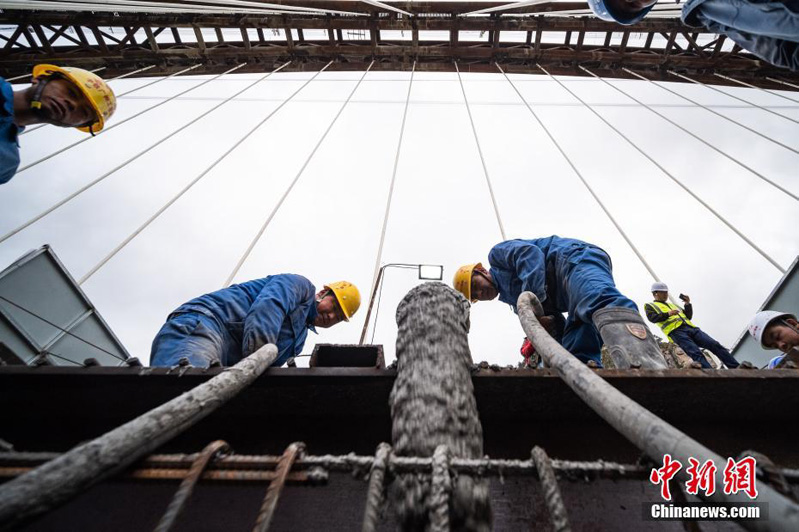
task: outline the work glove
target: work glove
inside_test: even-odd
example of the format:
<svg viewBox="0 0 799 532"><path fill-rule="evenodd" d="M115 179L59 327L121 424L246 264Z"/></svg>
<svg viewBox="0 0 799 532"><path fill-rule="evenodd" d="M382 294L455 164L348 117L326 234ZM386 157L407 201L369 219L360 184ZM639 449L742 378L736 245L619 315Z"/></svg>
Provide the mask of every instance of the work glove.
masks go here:
<svg viewBox="0 0 799 532"><path fill-rule="evenodd" d="M536 353L535 349L531 342L525 337L522 345L520 351L521 355L524 357L524 367L532 367L534 368L538 366L538 357Z"/></svg>

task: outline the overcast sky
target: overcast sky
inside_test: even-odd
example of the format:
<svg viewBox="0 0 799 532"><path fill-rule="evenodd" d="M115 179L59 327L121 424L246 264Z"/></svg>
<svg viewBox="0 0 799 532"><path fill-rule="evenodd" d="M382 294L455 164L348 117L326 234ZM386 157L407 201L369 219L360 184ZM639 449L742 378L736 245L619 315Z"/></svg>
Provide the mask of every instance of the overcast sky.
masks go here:
<svg viewBox="0 0 799 532"><path fill-rule="evenodd" d="M304 163L362 73L322 73L81 286L131 353L147 362L151 340L170 312L187 299L220 288ZM693 299L696 324L730 347L781 276L779 271L567 92L545 76L512 75L516 85L663 281ZM275 215L236 278L238 282L286 271L305 275L317 286L343 278L359 285L364 303L354 320L309 336L303 353L311 353L315 342L356 343L363 327L410 73L369 73ZM414 82L381 262L443 264L446 283L462 263L486 260L490 247L502 240L456 74L417 73ZM148 152L45 218L0 244L0 268L41 244L49 243L76 279L81 277L313 75L309 73L276 74ZM612 256L617 286L643 309L653 280L507 82L497 74L462 75L507 238L532 238L554 234L586 240L604 248ZM799 252L796 230L799 203L600 81L565 77L559 79L787 269ZM3 235L80 187L111 170L260 77L250 74L222 77L20 173L0 190L0 231ZM797 195L799 156L646 82L612 80L614 84ZM725 87L721 90L790 117L793 122L697 85L672 83L667 86L790 146L799 147L799 94L784 92L792 101L758 90ZM475 361L517 364L523 333L509 306L494 300L472 307L470 343ZM412 270L388 269L374 339L385 347L389 363L394 357L396 305L418 281ZM113 125L211 77L183 76L154 84L120 99ZM48 126L21 136L22 167L84 137L81 132ZM153 81L140 78L111 82L118 94Z"/></svg>

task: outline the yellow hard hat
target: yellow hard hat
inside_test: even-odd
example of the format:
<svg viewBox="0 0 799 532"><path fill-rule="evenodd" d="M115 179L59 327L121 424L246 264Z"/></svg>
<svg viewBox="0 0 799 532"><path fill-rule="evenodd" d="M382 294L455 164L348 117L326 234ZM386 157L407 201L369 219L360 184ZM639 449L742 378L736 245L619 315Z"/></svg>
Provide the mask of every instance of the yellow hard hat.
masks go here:
<svg viewBox="0 0 799 532"><path fill-rule="evenodd" d="M346 281L338 281L324 286L325 289L331 290L334 294L345 316L346 322L354 315L360 306L361 298L358 288L353 284Z"/></svg>
<svg viewBox="0 0 799 532"><path fill-rule="evenodd" d="M471 282L474 269L478 267L482 267L482 263L475 263L473 264L465 265L459 268L456 272L453 279L453 287L464 295L470 302L476 302L476 299L471 299Z"/></svg>
<svg viewBox="0 0 799 532"><path fill-rule="evenodd" d="M105 121L110 118L116 108L116 98L111 88L106 84L104 80L95 74L83 69L70 67L60 67L48 64L40 64L33 67L33 77L46 77L57 73L72 82L85 96L94 110L97 118L95 122L87 126L76 127L81 131L88 132L97 132L103 129Z"/></svg>

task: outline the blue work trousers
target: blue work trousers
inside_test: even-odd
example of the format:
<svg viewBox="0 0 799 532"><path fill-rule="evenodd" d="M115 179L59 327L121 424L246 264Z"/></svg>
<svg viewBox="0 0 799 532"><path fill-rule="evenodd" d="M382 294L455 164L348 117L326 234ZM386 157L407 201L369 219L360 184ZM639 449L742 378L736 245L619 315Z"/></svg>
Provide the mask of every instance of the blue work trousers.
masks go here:
<svg viewBox="0 0 799 532"><path fill-rule="evenodd" d="M725 35L746 50L774 65L794 70L799 70L799 0L694 0L685 3L683 20L692 25L694 19L708 29Z"/></svg>
<svg viewBox="0 0 799 532"><path fill-rule="evenodd" d="M234 364L238 360L229 360L229 353L241 353L241 344L234 339L228 331L212 318L203 314L191 312L170 316L157 334L153 341L151 352L150 366L175 366L181 358L187 358L192 366L206 368L216 361L220 362L223 367Z"/></svg>
<svg viewBox="0 0 799 532"><path fill-rule="evenodd" d="M701 348L707 349L717 356L728 368L734 368L739 366L737 360L721 344L697 327L692 327L684 324L669 333L669 337L675 343L695 361L700 363L704 369L712 367L699 349Z"/></svg>
<svg viewBox="0 0 799 532"><path fill-rule="evenodd" d="M568 315L561 344L583 362L594 361L601 366L601 352L602 340L592 320L594 312L607 307L619 307L628 308L638 311L637 305L618 291L613 280L610 257L602 249L592 246L587 246L583 251L570 257L567 263L559 265L558 271L566 274L560 276L560 289L567 295Z"/></svg>

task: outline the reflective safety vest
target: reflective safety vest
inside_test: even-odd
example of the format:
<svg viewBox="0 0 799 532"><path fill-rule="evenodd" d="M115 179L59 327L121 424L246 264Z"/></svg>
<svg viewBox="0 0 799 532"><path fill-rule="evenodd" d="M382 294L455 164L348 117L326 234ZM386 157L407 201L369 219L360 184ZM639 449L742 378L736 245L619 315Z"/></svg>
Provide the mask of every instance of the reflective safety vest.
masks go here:
<svg viewBox="0 0 799 532"><path fill-rule="evenodd" d="M662 302L654 301L647 304L653 306L661 312L666 313L672 310L679 310L679 314L669 316L666 320L657 322L657 324L668 338L669 333L684 324L695 327L688 319L685 315L682 309L670 302Z"/></svg>

